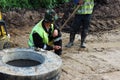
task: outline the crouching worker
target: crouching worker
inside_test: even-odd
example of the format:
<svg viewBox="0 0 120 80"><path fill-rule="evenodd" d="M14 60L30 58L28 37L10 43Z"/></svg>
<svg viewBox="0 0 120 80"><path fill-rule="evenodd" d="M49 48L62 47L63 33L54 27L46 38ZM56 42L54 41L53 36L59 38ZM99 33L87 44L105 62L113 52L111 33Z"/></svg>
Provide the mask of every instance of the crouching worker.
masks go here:
<svg viewBox="0 0 120 80"><path fill-rule="evenodd" d="M34 48L41 48L45 50L54 50L54 51L57 55L61 55L62 53L62 44L61 33L59 29L54 23L57 18L57 16L56 12L52 9L48 10L45 12L45 14L44 19L43 19L35 25L30 34L28 43L29 47Z"/></svg>

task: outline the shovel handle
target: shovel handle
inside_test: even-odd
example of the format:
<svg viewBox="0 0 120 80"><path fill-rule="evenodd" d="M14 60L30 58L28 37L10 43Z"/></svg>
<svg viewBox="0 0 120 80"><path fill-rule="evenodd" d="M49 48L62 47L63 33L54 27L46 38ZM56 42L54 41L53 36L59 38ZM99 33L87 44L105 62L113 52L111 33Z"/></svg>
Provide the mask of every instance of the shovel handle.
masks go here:
<svg viewBox="0 0 120 80"><path fill-rule="evenodd" d="M77 5L77 7L75 9L65 22L60 28L61 31L67 23L76 12L79 8L81 5Z"/></svg>

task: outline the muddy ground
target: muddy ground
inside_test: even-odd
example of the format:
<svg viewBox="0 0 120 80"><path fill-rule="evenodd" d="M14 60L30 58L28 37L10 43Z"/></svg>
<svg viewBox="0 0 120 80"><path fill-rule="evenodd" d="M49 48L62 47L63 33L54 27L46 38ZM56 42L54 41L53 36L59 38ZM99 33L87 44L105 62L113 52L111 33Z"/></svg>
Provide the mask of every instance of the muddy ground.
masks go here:
<svg viewBox="0 0 120 80"><path fill-rule="evenodd" d="M120 60L119 61L120 55L120 29L116 29L118 30L113 30L105 33L98 36L93 35L89 35L87 39L87 50L81 51L83 50L79 50L79 47L80 43L79 38L76 37L76 39L73 47L71 48L67 48L63 47L63 56L62 55L63 62L62 75L61 80L120 80L120 64L119 66ZM63 40L64 40L63 46L68 42L68 34L62 33L67 36L63 36ZM77 35L78 37L80 36L78 35Z"/></svg>
<svg viewBox="0 0 120 80"><path fill-rule="evenodd" d="M92 34L88 35L86 43L87 45L87 49L85 50L79 50L80 40L80 36L78 33L76 36L75 43L74 41L74 46L71 48L66 48L64 47L67 43L69 40L69 34L64 32L62 32L63 44L63 54L61 57L63 61L62 71L61 76L61 80L119 80L120 78L120 28L119 28L112 30L104 32L105 33L95 34L96 35ZM29 35L29 34L32 28L24 27L25 28L13 29L15 28L9 29L11 36L11 41L15 43L13 44L16 44L15 48L16 47L21 47L25 48L29 46L27 46L27 42Z"/></svg>

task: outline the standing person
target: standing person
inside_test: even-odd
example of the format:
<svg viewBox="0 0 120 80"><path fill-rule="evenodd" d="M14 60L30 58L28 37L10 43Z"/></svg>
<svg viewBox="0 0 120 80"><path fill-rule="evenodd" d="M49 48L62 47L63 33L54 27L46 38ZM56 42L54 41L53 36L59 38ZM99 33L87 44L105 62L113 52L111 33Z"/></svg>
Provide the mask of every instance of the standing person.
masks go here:
<svg viewBox="0 0 120 80"><path fill-rule="evenodd" d="M70 48L73 44L75 38L75 34L80 30L80 26L82 25L81 36L81 40L80 47L82 48L86 48L85 44L85 40L88 34L90 23L91 14L92 14L94 6L94 0L79 0L77 4L80 5L81 5L79 9L77 11L75 15L75 17L73 23L71 27L70 37L69 42L65 47Z"/></svg>
<svg viewBox="0 0 120 80"><path fill-rule="evenodd" d="M41 48L45 50L54 50L54 51L57 55L61 55L62 53L62 44L61 33L58 27L54 25L54 21L57 19L57 15L55 11L52 9L50 9L46 11L45 14L44 19L43 19L35 25L30 34L28 43L29 47L34 48Z"/></svg>

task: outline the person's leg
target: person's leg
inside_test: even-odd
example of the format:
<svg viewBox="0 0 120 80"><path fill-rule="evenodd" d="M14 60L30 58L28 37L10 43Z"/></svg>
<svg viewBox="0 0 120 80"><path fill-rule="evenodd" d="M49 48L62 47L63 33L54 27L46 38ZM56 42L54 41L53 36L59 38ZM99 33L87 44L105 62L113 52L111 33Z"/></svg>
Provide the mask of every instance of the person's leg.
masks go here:
<svg viewBox="0 0 120 80"><path fill-rule="evenodd" d="M73 44L75 37L75 33L74 32L70 32L70 36L69 41L67 45L65 45L65 47L69 48L74 45Z"/></svg>
<svg viewBox="0 0 120 80"><path fill-rule="evenodd" d="M84 17L83 20L82 26L83 25L81 33L81 42L80 47L82 48L86 48L85 43L86 37L87 37L90 25L90 21L91 15L89 14L85 15L82 16Z"/></svg>
<svg viewBox="0 0 120 80"><path fill-rule="evenodd" d="M72 24L70 32L70 36L69 41L67 45L65 45L65 47L70 48L72 45L73 47L73 44L75 37L76 34L79 30L81 23L81 17L80 19L81 15L75 15L75 18Z"/></svg>

